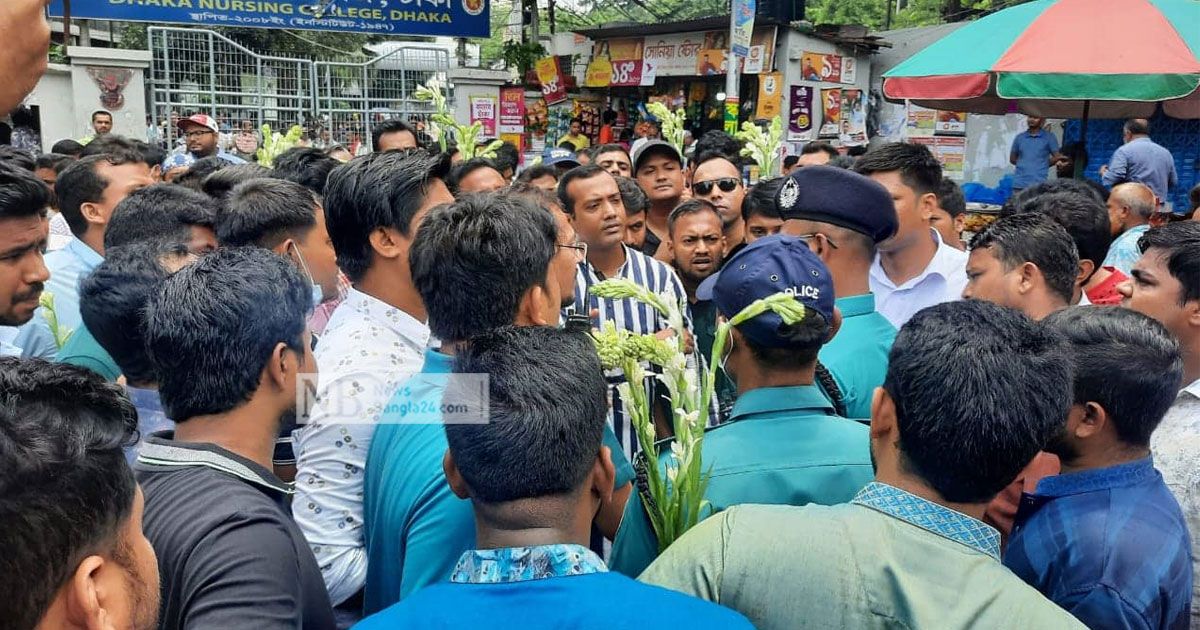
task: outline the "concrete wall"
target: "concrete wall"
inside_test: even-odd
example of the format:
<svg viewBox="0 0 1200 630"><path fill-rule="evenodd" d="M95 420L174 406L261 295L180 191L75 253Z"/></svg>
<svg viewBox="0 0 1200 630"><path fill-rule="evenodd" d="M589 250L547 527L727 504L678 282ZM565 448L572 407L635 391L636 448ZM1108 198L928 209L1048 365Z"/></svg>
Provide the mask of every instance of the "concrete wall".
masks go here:
<svg viewBox="0 0 1200 630"><path fill-rule="evenodd" d="M470 124L470 100L472 96L487 96L496 100L498 114L499 102L499 89L509 78L509 72L477 69L454 69L449 72L449 78L454 86L454 119L461 124Z"/></svg>
<svg viewBox="0 0 1200 630"><path fill-rule="evenodd" d="M52 64L24 103L39 108L43 150L48 151L55 142L64 139L82 139L92 135L90 121L91 113L102 108L111 111L114 121L113 133L145 140L146 130L146 113L144 72L150 65L150 52L144 51L71 46L69 50L70 65ZM121 93L124 98L119 108L112 108L101 102L101 88L88 72L89 67L127 69L133 73Z"/></svg>
<svg viewBox="0 0 1200 630"><path fill-rule="evenodd" d="M813 112L813 129L810 135L803 139L790 140L789 154L798 153L800 148L806 141L815 140L823 119L820 97L820 88L830 88L869 89L873 68L876 63L872 56L864 52L856 54L853 50L841 48L832 43L788 28L780 27L781 32L777 41L775 56L775 70L783 73L783 83L785 90L795 85L806 85L814 87ZM801 58L803 52L840 55L844 57L854 56L857 62L856 81L852 84L845 84L807 81L802 79ZM790 90L784 93L783 112L788 113Z"/></svg>

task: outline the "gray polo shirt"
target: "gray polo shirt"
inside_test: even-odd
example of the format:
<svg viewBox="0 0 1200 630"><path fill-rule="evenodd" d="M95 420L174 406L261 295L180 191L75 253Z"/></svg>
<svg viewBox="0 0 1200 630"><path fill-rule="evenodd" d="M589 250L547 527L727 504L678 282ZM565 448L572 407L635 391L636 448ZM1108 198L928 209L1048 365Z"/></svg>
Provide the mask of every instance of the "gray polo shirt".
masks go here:
<svg viewBox="0 0 1200 630"><path fill-rule="evenodd" d="M161 576L162 602L158 627L165 629L185 628L323 629L336 627L322 577L307 542L292 520L288 502L293 489L259 464L212 444L175 442L170 431L146 437L134 468L145 497L144 531L156 552Z"/></svg>

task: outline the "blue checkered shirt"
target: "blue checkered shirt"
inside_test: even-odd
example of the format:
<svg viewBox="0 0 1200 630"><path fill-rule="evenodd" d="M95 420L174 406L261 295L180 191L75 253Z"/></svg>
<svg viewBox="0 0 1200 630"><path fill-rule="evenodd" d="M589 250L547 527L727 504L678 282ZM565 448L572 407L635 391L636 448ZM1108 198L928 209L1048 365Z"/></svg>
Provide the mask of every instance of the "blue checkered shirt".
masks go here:
<svg viewBox="0 0 1200 630"><path fill-rule="evenodd" d="M1192 591L1192 570L1189 534L1181 511L1149 456L1126 464L1048 477L1040 481L1034 494L1023 495L1012 537L1002 562L1018 576L1091 628L1187 629Z"/></svg>

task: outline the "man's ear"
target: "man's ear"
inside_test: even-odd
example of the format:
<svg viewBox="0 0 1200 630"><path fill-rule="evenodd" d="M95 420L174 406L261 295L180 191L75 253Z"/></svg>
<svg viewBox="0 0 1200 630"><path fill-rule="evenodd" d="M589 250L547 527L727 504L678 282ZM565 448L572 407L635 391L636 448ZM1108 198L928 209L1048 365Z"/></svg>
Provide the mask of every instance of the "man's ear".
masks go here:
<svg viewBox="0 0 1200 630"><path fill-rule="evenodd" d="M388 259L396 259L405 256L407 252L407 248L404 244L401 236L399 232L391 228L381 226L372 231L369 237L369 241L374 252L374 254Z"/></svg>
<svg viewBox="0 0 1200 630"><path fill-rule="evenodd" d="M536 283L521 296L514 323L521 326L549 326L557 323L549 321L545 314L543 306L549 299L546 288L540 284ZM546 278L543 282L553 282L554 278Z"/></svg>
<svg viewBox="0 0 1200 630"><path fill-rule="evenodd" d="M108 218L98 204L91 202L86 202L80 205L80 211L87 223L93 224L104 225L108 223Z"/></svg>
<svg viewBox="0 0 1200 630"><path fill-rule="evenodd" d="M1069 415L1068 429L1076 438L1085 439L1099 434L1110 423L1106 410L1096 402L1088 402L1081 405L1073 406L1073 411L1077 408L1083 411L1076 416L1075 412Z"/></svg>
<svg viewBox="0 0 1200 630"><path fill-rule="evenodd" d="M885 438L895 432L896 424L896 411L894 399L890 395L883 387L876 387L873 393L871 407L870 436L872 440Z"/></svg>
<svg viewBox="0 0 1200 630"><path fill-rule="evenodd" d="M935 193L923 193L918 199L918 209L920 213L921 220L927 223L931 220L932 214L938 203L938 199Z"/></svg>
<svg viewBox="0 0 1200 630"><path fill-rule="evenodd" d="M455 496L461 499L470 499L470 494L468 485L458 469L451 452L448 448L443 456L443 469L447 482Z"/></svg>
<svg viewBox="0 0 1200 630"><path fill-rule="evenodd" d="M830 323L830 332L826 341L827 343L834 338L840 329L843 323L843 316L839 308L835 305L833 312L833 319Z"/></svg>
<svg viewBox="0 0 1200 630"><path fill-rule="evenodd" d="M289 361L297 361L293 356L292 348L281 342L276 344L272 351L271 357L266 366L266 376L277 389L286 389L288 380L290 374L294 377L296 370L295 364L289 364Z"/></svg>
<svg viewBox="0 0 1200 630"><path fill-rule="evenodd" d="M107 618L108 614L103 605L99 575L106 562L101 556L93 555L83 559L62 591L62 596L66 598L65 603L66 615L76 627L92 629L97 628L112 628L111 622Z"/></svg>
<svg viewBox="0 0 1200 630"><path fill-rule="evenodd" d="M1044 281L1044 277L1037 265L1031 262L1024 262L1018 270L1019 276L1019 281L1018 292L1025 295L1037 285L1039 281Z"/></svg>
<svg viewBox="0 0 1200 630"><path fill-rule="evenodd" d="M612 500L616 477L615 469L610 448L602 445L593 467L591 477L592 489L601 503L606 503Z"/></svg>
<svg viewBox="0 0 1200 630"><path fill-rule="evenodd" d="M1076 285L1081 286L1086 283L1087 279L1093 275L1096 269L1096 264L1093 260L1081 259L1079 263L1079 270L1076 279Z"/></svg>

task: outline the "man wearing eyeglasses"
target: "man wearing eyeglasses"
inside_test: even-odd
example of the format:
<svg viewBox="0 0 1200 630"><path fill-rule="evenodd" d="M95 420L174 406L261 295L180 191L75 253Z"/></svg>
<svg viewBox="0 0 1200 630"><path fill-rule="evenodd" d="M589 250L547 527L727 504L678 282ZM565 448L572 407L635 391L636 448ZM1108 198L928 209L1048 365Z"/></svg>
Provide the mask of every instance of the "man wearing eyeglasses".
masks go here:
<svg viewBox="0 0 1200 630"><path fill-rule="evenodd" d="M231 164L242 164L246 161L218 147L219 127L215 119L205 114L196 114L189 117L180 119L177 125L186 142L185 148L168 156L162 166L163 173L168 174L173 169L188 166L199 159L215 156Z"/></svg>
<svg viewBox="0 0 1200 630"><path fill-rule="evenodd" d="M715 206L721 218L725 245L724 254L727 258L743 245L745 237L745 226L742 214L742 205L746 192L738 166L722 155L715 153L706 153L698 157L692 179L692 191L695 198L706 200Z"/></svg>
<svg viewBox="0 0 1200 630"><path fill-rule="evenodd" d="M844 404L846 417L861 420L869 418L873 392L884 382L889 354L897 329L875 309L875 298L870 289L869 274L878 243L892 236L898 228L898 219L890 195L883 186L862 175L840 168L825 166L809 166L795 171L783 179L776 197L779 212L784 221L781 233L801 238L831 271L837 307L842 316L842 325L836 336L820 350L819 360L829 371L837 387L839 396Z"/></svg>

